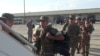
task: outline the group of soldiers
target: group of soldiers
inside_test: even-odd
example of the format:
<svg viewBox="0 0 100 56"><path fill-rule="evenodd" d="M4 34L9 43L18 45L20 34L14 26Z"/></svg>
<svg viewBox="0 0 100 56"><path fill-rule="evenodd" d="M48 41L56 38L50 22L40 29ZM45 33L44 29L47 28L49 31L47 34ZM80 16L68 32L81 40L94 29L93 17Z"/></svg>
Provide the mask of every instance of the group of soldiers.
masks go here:
<svg viewBox="0 0 100 56"><path fill-rule="evenodd" d="M33 36L28 36L33 38L30 38L27 40L30 42L32 42L32 39L35 41L35 45L37 49L36 52L38 55L45 56L53 56L55 55L54 48L54 44L55 46L54 42L55 40L58 41L63 41L66 37L63 35L64 34L66 34L69 36L66 36L70 38L68 44L69 44L68 53L67 53L63 56L75 56L75 52L77 49L77 53L80 53L81 49L82 51L82 56L88 56L89 54L90 43L91 35L94 30L94 28L92 24L88 19L89 18L74 16L76 15L70 15L68 21L69 22L66 22L62 28L62 31L61 31L57 30L58 29L51 27L53 26L48 24L49 22L49 17L45 16L41 16L39 22L40 20L40 24L37 28L35 25L36 29L34 30L33 30L33 34L31 34ZM14 16L11 14L5 13L5 15L4 13L0 19L1 20L9 26L12 27L13 23ZM6 29L2 27L2 28L4 31L13 36L12 34L10 34L10 32L6 30ZM16 37L14 36L15 38L16 39L22 43L22 44L26 44L25 43ZM32 33L32 30L30 30L31 32ZM68 54L69 52L70 54L70 55ZM31 27L33 28L33 26ZM64 33L62 34L62 32ZM31 33L27 33L29 34Z"/></svg>
<svg viewBox="0 0 100 56"><path fill-rule="evenodd" d="M94 28L92 24L88 19L89 18L81 17L76 17L73 15L72 14L69 18L69 22L64 25L63 30L63 31L68 33L68 35L70 38L70 43L69 41L70 47L70 56L75 56L74 53L75 55L75 50L77 50L77 53L80 53L81 48L82 50L82 55L84 56L88 56L89 54L90 43L90 39L91 35L94 30Z"/></svg>
<svg viewBox="0 0 100 56"><path fill-rule="evenodd" d="M94 28L92 24L88 19L89 18L83 17L79 17L74 15L70 15L68 21L68 23L67 21L63 27L62 26L62 31L58 31L58 30L52 27L50 26L52 25L48 25L48 19L50 19L46 16L41 16L40 19L40 25L37 30L36 28L35 31L33 34L33 40L35 40L35 45L37 48L37 54L44 56L54 56L55 52L54 54L53 46L54 47L53 45L55 45L53 41L54 40L60 41L65 39L65 36L63 36L62 32L65 33L67 33L68 37L70 38L69 43L69 51L70 55L63 55L66 56L75 56L75 52L77 49L77 53L81 53L79 52L82 51L81 54L82 52L82 56L88 56L89 54L90 43L91 35L94 30Z"/></svg>

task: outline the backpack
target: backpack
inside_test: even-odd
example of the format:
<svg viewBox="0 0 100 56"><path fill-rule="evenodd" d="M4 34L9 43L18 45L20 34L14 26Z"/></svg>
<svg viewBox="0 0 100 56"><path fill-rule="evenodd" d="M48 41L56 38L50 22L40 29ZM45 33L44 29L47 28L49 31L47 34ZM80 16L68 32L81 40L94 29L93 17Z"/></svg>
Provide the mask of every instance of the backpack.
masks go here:
<svg viewBox="0 0 100 56"><path fill-rule="evenodd" d="M68 33L64 34L63 32L61 32L64 37L64 40L54 40L53 45L54 43L54 52L55 54L58 53L65 56L70 56L69 51L69 43L70 39L68 35L66 34ZM50 34L53 36L55 35L53 34L52 33L49 29Z"/></svg>
<svg viewBox="0 0 100 56"><path fill-rule="evenodd" d="M68 34L64 34L62 33L65 39L60 41L56 40L54 42L54 49L55 53L60 53L60 54L68 56L69 54L69 40L70 40L68 36L66 35Z"/></svg>

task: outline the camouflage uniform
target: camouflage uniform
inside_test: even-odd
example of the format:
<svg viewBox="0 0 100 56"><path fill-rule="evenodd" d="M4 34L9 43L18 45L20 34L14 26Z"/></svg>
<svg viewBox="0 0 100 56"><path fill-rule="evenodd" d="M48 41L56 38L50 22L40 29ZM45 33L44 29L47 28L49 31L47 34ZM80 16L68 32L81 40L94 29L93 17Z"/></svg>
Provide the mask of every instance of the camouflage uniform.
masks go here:
<svg viewBox="0 0 100 56"><path fill-rule="evenodd" d="M33 34L34 36L38 36L40 39L40 25L36 25L34 29ZM34 42L36 43L34 44L37 49L36 52L38 54L40 54L41 46L40 40ZM34 51L34 50L33 49L33 51Z"/></svg>
<svg viewBox="0 0 100 56"><path fill-rule="evenodd" d="M54 41L53 43L54 40L49 39L45 37L46 33L49 32L53 34L54 35L56 35L58 32L59 31L55 29L48 26L47 30L45 31L42 30L40 34L41 38L41 43L43 54L45 56L54 56L54 43L53 45Z"/></svg>
<svg viewBox="0 0 100 56"><path fill-rule="evenodd" d="M78 25L77 24L69 25L68 23L66 24L65 25L63 29L63 31L67 32L69 37L70 37L70 46L71 50L70 48L71 54L73 56L74 56L75 51L77 47L78 41L78 37L77 37L80 32L80 30L78 29L80 29Z"/></svg>
<svg viewBox="0 0 100 56"><path fill-rule="evenodd" d="M47 32L50 32L54 35L56 35L58 32L59 31L53 28L52 29L50 25L49 27L48 25L47 30L42 30L44 29L40 28L40 33L39 34L41 35L39 35L41 47L41 54L44 56L54 56L54 47L53 44L54 46L53 42L54 44L53 40L47 38L46 35Z"/></svg>
<svg viewBox="0 0 100 56"><path fill-rule="evenodd" d="M80 53L80 51L82 47L82 37L81 32L81 28L78 30L80 31L78 37L77 35L78 40L77 49L77 53ZM78 25L80 28L81 25L82 24Z"/></svg>
<svg viewBox="0 0 100 56"><path fill-rule="evenodd" d="M80 53L80 50L82 46L82 39L81 32L81 28L80 29L80 34L76 37L78 37L78 42L77 49L77 53ZM81 17L77 16L75 19L77 20L75 21L78 26L81 27L81 24L82 26Z"/></svg>
<svg viewBox="0 0 100 56"><path fill-rule="evenodd" d="M74 56L76 48L77 48L78 42L78 37L76 36L78 36L80 32L80 28L79 27L75 22L75 15L69 15L69 23L66 23L64 26L63 31L66 32L67 32L67 33L70 38L70 43L69 41L70 45L70 53L71 51L70 55L73 56Z"/></svg>
<svg viewBox="0 0 100 56"><path fill-rule="evenodd" d="M89 52L90 44L90 34L93 32L94 28L92 24L87 27L84 27L84 30L82 30L86 32L85 33L84 32L82 36L83 38L83 56L88 56Z"/></svg>
<svg viewBox="0 0 100 56"><path fill-rule="evenodd" d="M70 45L71 43L70 48L72 48L71 51L71 55L74 56L75 51L77 47L78 41L78 37L77 37L79 33L79 27L76 25L70 25L69 28L68 34L70 37Z"/></svg>
<svg viewBox="0 0 100 56"><path fill-rule="evenodd" d="M27 23L28 31L28 40L31 44L32 40L32 21L30 21Z"/></svg>

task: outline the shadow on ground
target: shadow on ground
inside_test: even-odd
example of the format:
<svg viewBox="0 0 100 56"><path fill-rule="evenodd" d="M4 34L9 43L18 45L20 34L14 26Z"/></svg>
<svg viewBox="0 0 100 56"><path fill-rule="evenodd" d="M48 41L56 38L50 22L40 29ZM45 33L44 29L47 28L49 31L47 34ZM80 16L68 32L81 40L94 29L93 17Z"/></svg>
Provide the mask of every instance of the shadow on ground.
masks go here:
<svg viewBox="0 0 100 56"><path fill-rule="evenodd" d="M100 48L90 48L90 52L100 53ZM95 56L100 56L99 54L90 53L90 55Z"/></svg>
<svg viewBox="0 0 100 56"><path fill-rule="evenodd" d="M100 48L90 48L90 50L91 52L95 52L100 53Z"/></svg>
<svg viewBox="0 0 100 56"><path fill-rule="evenodd" d="M96 46L100 46L99 44L92 44L90 45Z"/></svg>
<svg viewBox="0 0 100 56"><path fill-rule="evenodd" d="M100 56L100 55L91 53L88 55L96 56Z"/></svg>

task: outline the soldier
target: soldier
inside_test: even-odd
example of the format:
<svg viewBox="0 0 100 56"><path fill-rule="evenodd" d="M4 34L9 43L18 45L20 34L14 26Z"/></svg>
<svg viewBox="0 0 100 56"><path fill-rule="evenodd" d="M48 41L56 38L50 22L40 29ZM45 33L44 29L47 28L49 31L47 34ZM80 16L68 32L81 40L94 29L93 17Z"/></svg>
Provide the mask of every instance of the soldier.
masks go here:
<svg viewBox="0 0 100 56"><path fill-rule="evenodd" d="M78 42L77 49L77 53L80 53L80 51L82 47L82 41L81 30L80 31L80 35L78 35ZM74 19L77 19L75 21L78 26L81 27L82 23L81 21L81 17L78 16ZM80 27L80 29L81 29L81 28Z"/></svg>
<svg viewBox="0 0 100 56"><path fill-rule="evenodd" d="M8 25L8 27L12 28L13 24L14 15L9 13L3 13L1 18L0 19L1 20L6 24ZM22 44L26 45L26 43L25 43L17 37L7 29L6 28L2 26L2 30L9 34L11 36ZM24 36L18 33L16 34L18 34L23 37L23 38L27 40L28 39L24 38Z"/></svg>
<svg viewBox="0 0 100 56"><path fill-rule="evenodd" d="M86 17L82 17L81 19L81 23L83 27L85 24Z"/></svg>
<svg viewBox="0 0 100 56"><path fill-rule="evenodd" d="M33 25L32 22L33 22L31 18L27 24L28 30L28 40L31 44L32 42L32 29Z"/></svg>
<svg viewBox="0 0 100 56"><path fill-rule="evenodd" d="M33 38L34 42L35 42L34 46L37 48L36 52L39 56L41 48L41 44L39 39ZM40 33L40 25L35 25L35 27L33 33L33 37L36 36L34 37L39 37ZM34 51L34 50L33 49L33 51Z"/></svg>
<svg viewBox="0 0 100 56"><path fill-rule="evenodd" d="M79 30L80 28L79 27L75 22L75 16L73 15L72 14L69 18L69 23L67 23L64 25L63 32L67 32L67 33L70 38L70 53L71 51L70 55L73 56L74 56L76 48L77 48L78 40L78 38L77 37L80 32Z"/></svg>
<svg viewBox="0 0 100 56"><path fill-rule="evenodd" d="M50 27L52 26L48 26L48 22L49 18L45 16L41 16L40 19L40 35L38 36L35 34L34 33L33 39L37 41L38 40L40 40L41 46L41 52L43 56L54 56L54 51L53 46L54 48L53 44L54 46L53 41L54 40L64 40L64 38L62 34L61 35L61 31L60 33L57 29Z"/></svg>
<svg viewBox="0 0 100 56"><path fill-rule="evenodd" d="M83 39L83 54L82 52L83 56L88 56L89 54L90 42L91 37L90 39L90 37L92 33L94 30L94 28L90 21L86 20L85 19L85 24L83 28L82 26L82 30L83 36L82 35Z"/></svg>

